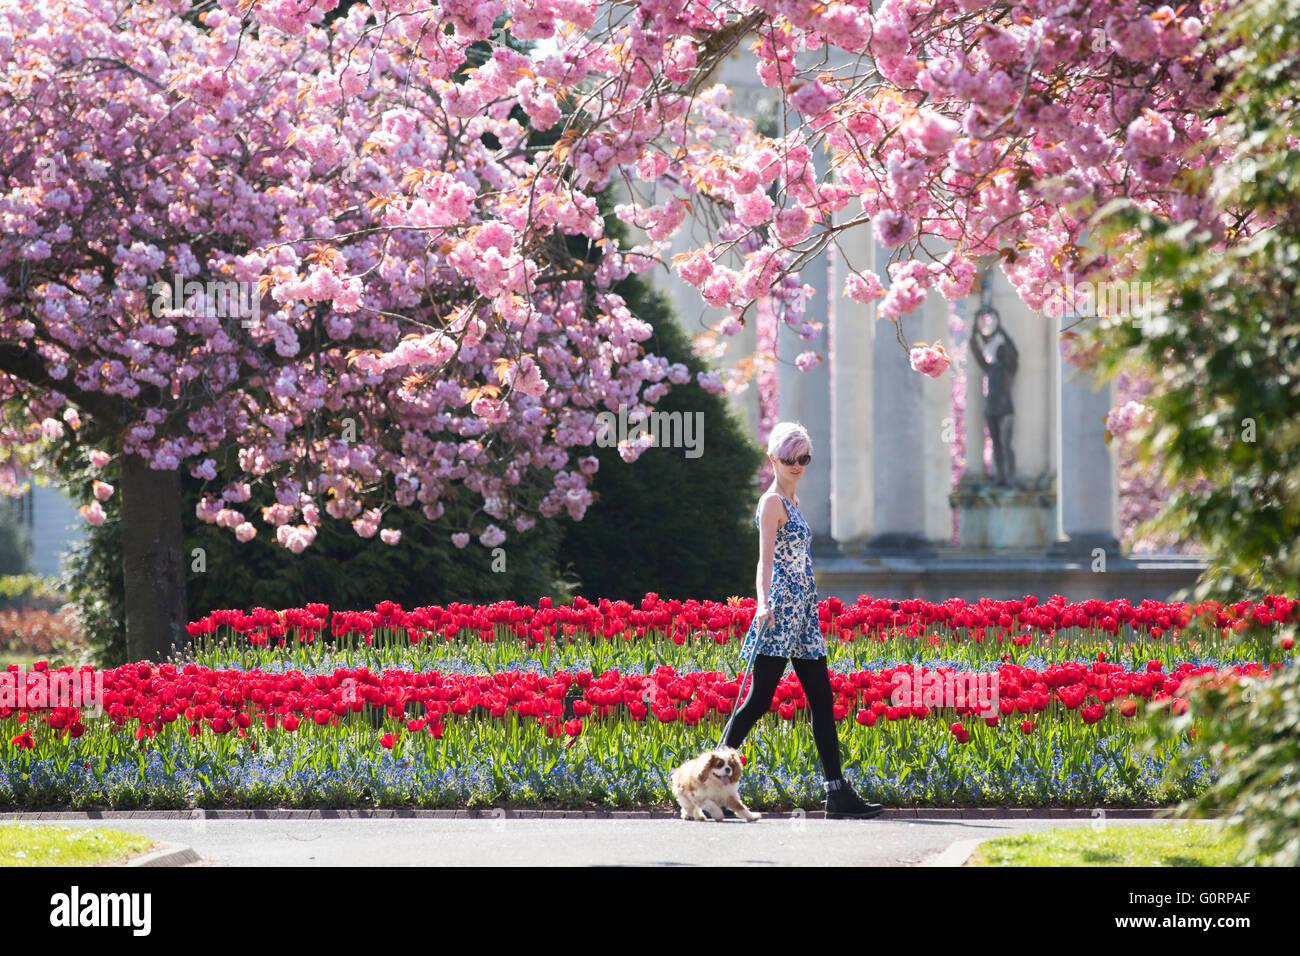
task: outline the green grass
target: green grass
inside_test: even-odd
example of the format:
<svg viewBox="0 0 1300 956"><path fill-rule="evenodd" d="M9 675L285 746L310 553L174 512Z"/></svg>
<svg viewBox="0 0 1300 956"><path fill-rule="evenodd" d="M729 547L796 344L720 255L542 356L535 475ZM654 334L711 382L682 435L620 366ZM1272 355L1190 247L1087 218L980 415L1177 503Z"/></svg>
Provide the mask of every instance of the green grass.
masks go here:
<svg viewBox="0 0 1300 956"><path fill-rule="evenodd" d="M30 671L34 663L38 660L45 659L49 659L48 655L44 657L40 657L35 655L16 652L5 652L0 654L0 670L5 670L10 664L17 664L24 671Z"/></svg>
<svg viewBox="0 0 1300 956"><path fill-rule="evenodd" d="M153 847L153 841L143 836L116 831L34 824L0 824L0 866L83 866L117 861Z"/></svg>
<svg viewBox="0 0 1300 956"><path fill-rule="evenodd" d="M1096 830L1087 825L1000 838L981 843L967 866L1235 866L1243 845L1242 837L1221 832L1214 824L1155 824L1116 826Z"/></svg>

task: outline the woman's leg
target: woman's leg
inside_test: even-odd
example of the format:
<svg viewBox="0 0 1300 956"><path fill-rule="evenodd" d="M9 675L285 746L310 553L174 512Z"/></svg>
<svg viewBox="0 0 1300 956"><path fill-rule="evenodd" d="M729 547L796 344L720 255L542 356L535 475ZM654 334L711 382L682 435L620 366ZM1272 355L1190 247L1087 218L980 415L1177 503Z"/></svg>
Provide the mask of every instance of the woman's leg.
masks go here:
<svg viewBox="0 0 1300 956"><path fill-rule="evenodd" d="M830 682L826 656L815 658L792 658L795 672L804 691L812 717L813 733L817 750L824 769L824 774L827 781L839 780L842 775L837 729L833 712L833 690Z"/></svg>
<svg viewBox="0 0 1300 956"><path fill-rule="evenodd" d="M786 657L757 654L754 661L749 693L738 707L724 741L725 746L738 748L759 718L770 710L776 687L785 669Z"/></svg>

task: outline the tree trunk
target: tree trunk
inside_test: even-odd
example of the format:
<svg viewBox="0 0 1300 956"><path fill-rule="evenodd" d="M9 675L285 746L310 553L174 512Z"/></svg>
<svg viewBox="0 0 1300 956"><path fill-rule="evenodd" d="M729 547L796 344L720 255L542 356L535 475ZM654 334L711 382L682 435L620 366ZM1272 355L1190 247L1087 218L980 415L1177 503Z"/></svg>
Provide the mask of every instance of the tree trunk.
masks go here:
<svg viewBox="0 0 1300 956"><path fill-rule="evenodd" d="M122 463L121 509L127 657L130 662L149 660L156 663L187 644L186 571L184 562L180 474L173 470L154 470L138 455L124 455Z"/></svg>

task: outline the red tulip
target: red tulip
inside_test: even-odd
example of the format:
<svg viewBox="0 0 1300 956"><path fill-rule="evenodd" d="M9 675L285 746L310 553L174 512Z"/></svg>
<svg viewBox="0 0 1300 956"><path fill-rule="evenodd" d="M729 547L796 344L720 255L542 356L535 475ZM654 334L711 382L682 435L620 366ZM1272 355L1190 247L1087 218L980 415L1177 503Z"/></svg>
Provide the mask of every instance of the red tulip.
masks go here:
<svg viewBox="0 0 1300 956"><path fill-rule="evenodd" d="M1030 719L1027 719L1021 722L1020 727L1023 734L1028 735L1035 731L1036 725L1034 721Z"/></svg>
<svg viewBox="0 0 1300 956"><path fill-rule="evenodd" d="M383 747L391 750L394 746L396 742L396 739L390 731L381 737L380 741Z"/></svg>

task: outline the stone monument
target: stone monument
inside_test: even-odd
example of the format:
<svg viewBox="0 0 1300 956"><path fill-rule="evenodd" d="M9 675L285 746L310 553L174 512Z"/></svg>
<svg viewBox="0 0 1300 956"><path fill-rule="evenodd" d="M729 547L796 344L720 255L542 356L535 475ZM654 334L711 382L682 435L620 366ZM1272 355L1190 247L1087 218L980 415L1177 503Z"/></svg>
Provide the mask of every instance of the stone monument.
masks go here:
<svg viewBox="0 0 1300 956"><path fill-rule="evenodd" d="M949 374L933 380L911 370L901 341L951 341L948 302L932 291L918 310L902 319L902 330L877 316L876 303L862 305L842 295L848 271L873 272L888 289L890 252L875 240L869 225L838 233L835 244L811 259L800 278L818 290L804 318L825 324L816 340L801 340L784 324L778 325L778 418L803 421L817 448L816 462L800 483L800 496L810 528L819 594L853 602L860 595L931 600L1065 596L1069 599L1176 599L1193 586L1206 564L1198 556L1122 554L1118 543L1117 454L1104 443L1105 417L1115 402L1114 385L1097 388L1088 372L1076 370L1061 358L1060 334L1075 316L1050 319L1027 308L992 255L981 261L978 284L965 299L953 304L972 346L966 369L965 470L953 487L952 444L956 437ZM737 52L720 65L718 78L734 85L737 111L753 116L768 92L755 79L752 56ZM678 275L653 271L646 276L664 285L692 335L720 319ZM748 324L719 359L723 371L752 355L756 341ZM757 436L758 388L753 384L728 399ZM806 373L794 368L793 356L806 348L825 354L827 360ZM928 236L924 248L937 262L951 247ZM683 251L692 244L690 218L670 251ZM862 216L855 200L834 216L837 223ZM993 474L983 466L986 426L993 444ZM860 69L832 55L829 69ZM959 540L952 542L953 511L959 513Z"/></svg>

